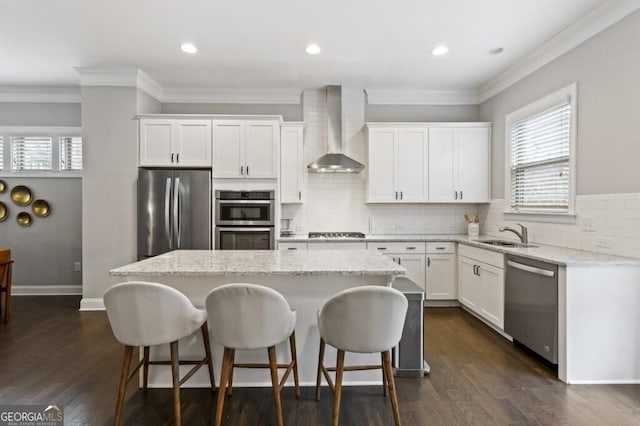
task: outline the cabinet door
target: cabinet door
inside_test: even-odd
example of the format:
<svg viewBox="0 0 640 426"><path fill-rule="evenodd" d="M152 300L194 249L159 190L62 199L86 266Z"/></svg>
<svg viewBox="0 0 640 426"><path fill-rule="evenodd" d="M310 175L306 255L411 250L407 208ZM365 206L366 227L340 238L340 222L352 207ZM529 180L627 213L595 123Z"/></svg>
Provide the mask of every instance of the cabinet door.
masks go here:
<svg viewBox="0 0 640 426"><path fill-rule="evenodd" d="M261 121L247 121L246 126L245 147L244 151L245 161L245 176L249 178L277 178L278 172L279 125L275 122Z"/></svg>
<svg viewBox="0 0 640 426"><path fill-rule="evenodd" d="M425 288L425 256L422 254L411 255L413 254L401 254L397 255L390 255L390 257L395 258L396 262L407 269L407 277L416 283L421 288Z"/></svg>
<svg viewBox="0 0 640 426"><path fill-rule="evenodd" d="M141 119L139 123L139 166L173 166L172 161L172 146L176 145L175 139L177 136L173 129L174 120L166 119ZM176 159L174 154L173 159Z"/></svg>
<svg viewBox="0 0 640 426"><path fill-rule="evenodd" d="M456 130L456 143L455 147L456 151L457 179L456 189L459 191L459 201L466 202L489 202L489 165L490 161L489 154L489 128L461 128Z"/></svg>
<svg viewBox="0 0 640 426"><path fill-rule="evenodd" d="M410 202L424 202L428 201L428 132L426 128L418 128L416 129L399 129L395 152L395 178L396 186L395 190L399 192L399 201Z"/></svg>
<svg viewBox="0 0 640 426"><path fill-rule="evenodd" d="M456 189L454 186L454 147L455 133L454 129L446 128L431 128L429 132L428 171L428 187L429 201L434 202L455 202L454 193Z"/></svg>
<svg viewBox="0 0 640 426"><path fill-rule="evenodd" d="M178 146L173 149L176 154L175 167L211 167L212 162L211 157L212 136L211 120L175 120L175 129L177 133L175 140Z"/></svg>
<svg viewBox="0 0 640 426"><path fill-rule="evenodd" d="M451 254L427 254L426 281L425 291L427 300L453 300L457 299L456 283L455 278L455 256Z"/></svg>
<svg viewBox="0 0 640 426"><path fill-rule="evenodd" d="M459 292L459 301L472 310L476 312L480 312L480 307L482 295L481 283L476 274L474 273L477 262L459 255L458 262Z"/></svg>
<svg viewBox="0 0 640 426"><path fill-rule="evenodd" d="M280 151L281 155L280 168L280 189L281 187L280 199L281 203L299 203L303 202L303 193L305 170L303 158L303 127L281 127L281 144Z"/></svg>
<svg viewBox="0 0 640 426"><path fill-rule="evenodd" d="M503 330L504 324L504 270L493 266L481 263L478 271L482 289L480 309L480 314L486 319Z"/></svg>
<svg viewBox="0 0 640 426"><path fill-rule="evenodd" d="M370 129L368 143L368 187L367 202L396 202L396 197L394 175L394 157L395 145L398 135L397 129L388 129Z"/></svg>
<svg viewBox="0 0 640 426"><path fill-rule="evenodd" d="M245 138L244 125L243 121L231 120L213 121L213 172L214 178L239 178L244 176L244 142Z"/></svg>

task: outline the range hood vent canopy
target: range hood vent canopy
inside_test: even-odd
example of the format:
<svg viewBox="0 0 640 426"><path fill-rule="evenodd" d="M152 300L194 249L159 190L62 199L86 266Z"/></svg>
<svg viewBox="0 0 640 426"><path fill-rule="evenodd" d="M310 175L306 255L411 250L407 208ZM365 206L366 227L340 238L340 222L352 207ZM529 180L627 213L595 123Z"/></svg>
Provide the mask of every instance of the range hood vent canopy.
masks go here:
<svg viewBox="0 0 640 426"><path fill-rule="evenodd" d="M311 173L359 173L364 169L364 165L342 153L342 137L343 131L341 86L327 86L326 91L326 109L327 121L326 125L327 137L328 153L308 165L308 171Z"/></svg>

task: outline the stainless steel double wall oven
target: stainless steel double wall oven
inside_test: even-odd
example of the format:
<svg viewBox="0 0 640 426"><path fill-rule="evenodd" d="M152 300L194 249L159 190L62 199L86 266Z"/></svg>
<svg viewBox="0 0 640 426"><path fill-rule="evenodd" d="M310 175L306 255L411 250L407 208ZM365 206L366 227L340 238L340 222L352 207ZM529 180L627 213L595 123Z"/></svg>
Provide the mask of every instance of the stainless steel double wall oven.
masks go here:
<svg viewBox="0 0 640 426"><path fill-rule="evenodd" d="M275 204L274 191L234 191L218 190L214 193L216 198L215 207L215 248L219 250L270 250L275 248L274 229Z"/></svg>

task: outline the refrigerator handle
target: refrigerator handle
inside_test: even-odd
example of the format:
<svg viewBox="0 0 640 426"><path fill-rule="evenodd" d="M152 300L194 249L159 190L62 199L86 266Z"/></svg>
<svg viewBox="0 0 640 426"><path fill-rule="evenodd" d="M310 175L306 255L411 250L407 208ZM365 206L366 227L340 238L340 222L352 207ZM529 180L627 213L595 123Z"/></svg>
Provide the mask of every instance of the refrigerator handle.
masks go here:
<svg viewBox="0 0 640 426"><path fill-rule="evenodd" d="M175 177L174 187L173 202L173 231L176 238L176 248L179 249L180 247L180 232L179 201L179 191L180 179Z"/></svg>
<svg viewBox="0 0 640 426"><path fill-rule="evenodd" d="M165 197L165 231L169 241L169 248L172 249L173 238L171 230L170 215L170 207L171 185L171 178L166 178Z"/></svg>

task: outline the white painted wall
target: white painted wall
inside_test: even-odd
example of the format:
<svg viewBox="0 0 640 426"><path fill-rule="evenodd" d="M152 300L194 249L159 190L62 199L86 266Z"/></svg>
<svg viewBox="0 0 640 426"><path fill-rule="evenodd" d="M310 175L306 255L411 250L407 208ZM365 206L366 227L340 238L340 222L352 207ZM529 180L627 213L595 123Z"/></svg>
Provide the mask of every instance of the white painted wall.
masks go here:
<svg viewBox="0 0 640 426"><path fill-rule="evenodd" d="M367 104L365 111L366 122L468 122L479 121L479 105L371 105Z"/></svg>
<svg viewBox="0 0 640 426"><path fill-rule="evenodd" d="M217 104L209 103L205 104L181 103L162 103L162 113L173 114L234 114L243 115L247 114L254 115L282 115L285 121L302 121L302 108L301 104Z"/></svg>

